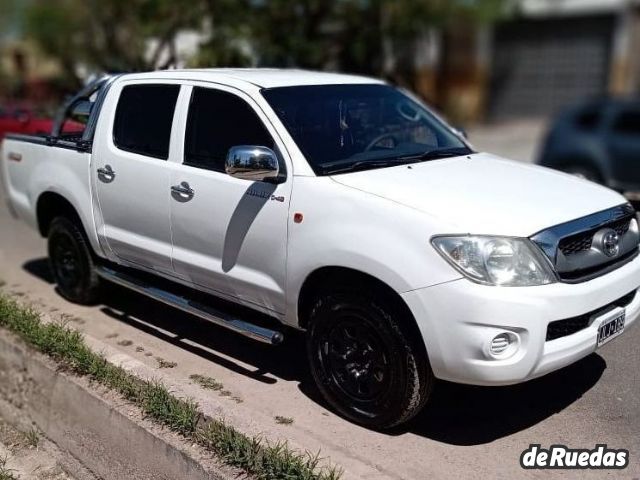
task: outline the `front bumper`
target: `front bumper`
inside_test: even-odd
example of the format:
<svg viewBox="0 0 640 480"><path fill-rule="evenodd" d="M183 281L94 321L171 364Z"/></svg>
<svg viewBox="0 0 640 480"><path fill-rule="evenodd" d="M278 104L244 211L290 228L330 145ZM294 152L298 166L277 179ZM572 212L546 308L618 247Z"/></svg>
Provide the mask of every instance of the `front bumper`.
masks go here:
<svg viewBox="0 0 640 480"><path fill-rule="evenodd" d="M632 261L614 271L586 282L575 284L558 283L533 287L499 287L479 285L466 279L460 279L426 288L407 292L402 295L418 322L435 376L448 381L480 385L503 385L523 382L546 374L575 362L596 350L599 323L595 322L578 332L546 342L547 327L550 322L574 317L599 309L640 287L640 256ZM489 343L497 334L508 332L519 339L518 349L508 358L494 358L488 352ZM640 291L626 308L625 333L640 317Z"/></svg>

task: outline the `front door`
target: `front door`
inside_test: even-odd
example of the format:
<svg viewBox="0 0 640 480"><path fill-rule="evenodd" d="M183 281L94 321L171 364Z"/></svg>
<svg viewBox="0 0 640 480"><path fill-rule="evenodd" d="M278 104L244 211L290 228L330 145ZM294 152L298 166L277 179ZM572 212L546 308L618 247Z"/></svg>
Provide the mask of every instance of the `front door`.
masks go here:
<svg viewBox="0 0 640 480"><path fill-rule="evenodd" d="M278 185L234 178L225 173L225 159L230 147L241 145L257 145L279 150L274 133L263 113L253 107L250 99L221 89L193 87L189 109L185 119L183 163L175 166L172 176L171 222L173 239L173 264L177 275L217 294L277 312L283 312L285 303L285 278L287 235L287 217L291 186L291 175ZM281 157L281 171L287 170Z"/></svg>
<svg viewBox="0 0 640 480"><path fill-rule="evenodd" d="M167 165L170 153L170 139L175 108L180 85L134 84L123 86L115 109L102 115L112 115L112 121L106 123L113 126L112 132L103 132L97 138L104 139L98 147L92 166L100 217L96 222L100 236L116 259L122 260L165 273L172 273L171 256L170 205L170 170Z"/></svg>

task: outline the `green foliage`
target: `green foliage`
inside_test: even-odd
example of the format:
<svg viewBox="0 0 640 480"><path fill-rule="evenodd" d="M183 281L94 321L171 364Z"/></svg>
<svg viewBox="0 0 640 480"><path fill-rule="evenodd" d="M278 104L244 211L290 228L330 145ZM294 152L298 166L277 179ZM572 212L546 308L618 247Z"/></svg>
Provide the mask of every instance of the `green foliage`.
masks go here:
<svg viewBox="0 0 640 480"><path fill-rule="evenodd" d="M205 376L198 374L194 374L189 377L192 381L198 384L203 388L216 391L220 391L225 387L222 383L211 377Z"/></svg>
<svg viewBox="0 0 640 480"><path fill-rule="evenodd" d="M80 65L93 72L116 72L150 70L175 61L174 41L177 34L183 29L200 27L202 19L200 2L194 2L186 9L184 3L171 0L34 0L25 13L26 35L35 40L43 52L59 61L68 77L78 83L77 70ZM169 57L162 62L161 53L169 50ZM156 42L151 45L152 38Z"/></svg>
<svg viewBox="0 0 640 480"><path fill-rule="evenodd" d="M0 458L0 480L18 480L18 478L13 474L13 470L6 468L7 458Z"/></svg>
<svg viewBox="0 0 640 480"><path fill-rule="evenodd" d="M27 34L35 40L45 52L59 60L66 72L73 76L80 63L91 70L112 71L147 70L172 64L176 59L176 35L187 28L202 32L204 40L198 53L190 62L195 66L246 66L254 64L269 66L321 69L329 67L374 74L381 74L385 48L400 52L430 26L445 27L453 22L469 24L493 21L503 13L508 0L205 0L193 0L187 4L170 0L31 0L25 14Z"/></svg>
<svg viewBox="0 0 640 480"><path fill-rule="evenodd" d="M25 439L30 447L37 447L40 441L40 435L36 427L32 428L23 435L25 435Z"/></svg>
<svg viewBox="0 0 640 480"><path fill-rule="evenodd" d="M119 367L111 364L102 356L91 351L79 332L62 323L43 323L35 310L23 307L4 293L0 293L0 327L10 330L36 349L48 355L70 372L87 377L100 384L119 393L126 399L138 406L147 417L167 427L216 454L227 464L242 469L260 479L289 480L338 480L342 472L335 467L329 468L320 466L320 457L291 450L286 444L272 444L258 437L248 437L220 420L214 419L204 422L197 405L192 399L180 399L171 394L165 386L158 382L140 380ZM216 390L218 385L212 378L192 374L191 379ZM5 463L0 458L0 480L15 480L11 472L5 468ZM38 442L38 434L36 430L29 435L34 444Z"/></svg>

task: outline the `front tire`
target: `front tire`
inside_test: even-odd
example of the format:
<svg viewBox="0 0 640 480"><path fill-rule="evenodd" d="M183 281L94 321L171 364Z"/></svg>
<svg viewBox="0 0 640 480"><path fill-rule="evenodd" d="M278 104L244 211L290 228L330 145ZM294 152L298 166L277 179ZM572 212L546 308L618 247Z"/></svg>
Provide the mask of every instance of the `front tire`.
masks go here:
<svg viewBox="0 0 640 480"><path fill-rule="evenodd" d="M57 217L51 223L48 234L48 249L50 268L59 292L63 297L72 302L87 305L93 304L97 301L99 294L100 281L95 271L95 266L90 247L82 231L75 223L64 217Z"/></svg>
<svg viewBox="0 0 640 480"><path fill-rule="evenodd" d="M405 319L401 310L383 296L354 292L335 292L319 296L310 311L307 339L307 349L313 377L322 395L339 414L358 424L377 430L386 430L406 422L416 415L427 402L435 380L426 355L409 333L406 322L413 319Z"/></svg>

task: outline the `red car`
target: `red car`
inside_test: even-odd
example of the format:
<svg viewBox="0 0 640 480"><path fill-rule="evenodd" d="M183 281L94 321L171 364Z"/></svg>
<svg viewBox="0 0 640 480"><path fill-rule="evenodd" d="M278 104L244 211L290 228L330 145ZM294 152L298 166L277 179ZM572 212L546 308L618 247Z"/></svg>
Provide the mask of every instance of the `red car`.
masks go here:
<svg viewBox="0 0 640 480"><path fill-rule="evenodd" d="M2 140L6 134L10 133L33 134L50 134L54 122L53 119L37 115L33 110L28 107L17 105L11 106L0 106L0 140Z"/></svg>

